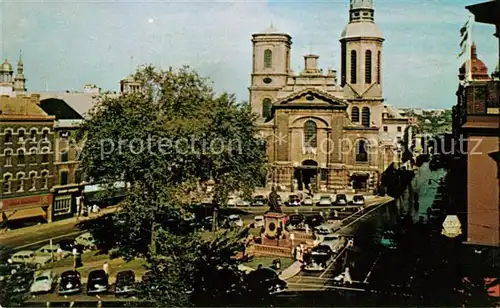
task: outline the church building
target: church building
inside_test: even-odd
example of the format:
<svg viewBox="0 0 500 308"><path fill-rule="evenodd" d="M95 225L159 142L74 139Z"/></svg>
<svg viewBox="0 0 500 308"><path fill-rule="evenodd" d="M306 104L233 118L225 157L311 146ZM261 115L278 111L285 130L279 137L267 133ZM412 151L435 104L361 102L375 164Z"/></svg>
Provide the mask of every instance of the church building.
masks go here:
<svg viewBox="0 0 500 308"><path fill-rule="evenodd" d="M267 181L268 186L274 185L287 190L305 190L310 186L320 191L327 191L348 189L371 190L377 187L380 174L392 159L393 144L382 139L379 134L382 130L384 109L382 60L384 39L375 22L373 0L350 0L349 22L340 36L341 56L341 72L339 81L336 69L329 69L325 74L318 66L318 55L310 54L304 56L304 69L298 73L293 72L290 65L292 39L290 35L277 30L272 26L263 32L252 35L253 51L253 62L250 91L250 102L253 110L260 118L258 124L260 132L266 139L268 159L271 168Z"/></svg>

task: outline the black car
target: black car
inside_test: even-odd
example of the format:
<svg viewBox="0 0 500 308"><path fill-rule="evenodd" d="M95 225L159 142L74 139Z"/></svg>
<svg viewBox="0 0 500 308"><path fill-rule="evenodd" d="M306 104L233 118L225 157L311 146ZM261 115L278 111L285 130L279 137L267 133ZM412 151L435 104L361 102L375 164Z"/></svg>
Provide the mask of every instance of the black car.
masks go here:
<svg viewBox="0 0 500 308"><path fill-rule="evenodd" d="M244 280L245 280L248 286L250 291L261 298L266 296L272 294L283 291L287 288L286 282L280 279L275 271L267 268L262 268L251 272L245 276Z"/></svg>
<svg viewBox="0 0 500 308"><path fill-rule="evenodd" d="M340 206L346 206L348 204L346 195L344 194L337 194L336 197L335 201L335 205Z"/></svg>
<svg viewBox="0 0 500 308"><path fill-rule="evenodd" d="M87 294L92 294L103 293L107 292L108 286L108 278L104 270L94 270L89 273L89 274L87 282Z"/></svg>
<svg viewBox="0 0 500 308"><path fill-rule="evenodd" d="M324 223L325 221L324 217L322 215L318 214L312 214L314 215L307 216L305 220L305 224L306 224L312 229Z"/></svg>
<svg viewBox="0 0 500 308"><path fill-rule="evenodd" d="M14 294L27 293L30 289L30 287L34 279L34 275L32 271L27 271L29 272L20 272L14 273L11 277L10 275L10 279L8 278L13 285L11 292L16 293Z"/></svg>
<svg viewBox="0 0 500 308"><path fill-rule="evenodd" d="M129 295L134 293L135 291L134 287L135 285L135 275L133 271L131 270L127 270L129 271L122 271L118 273L117 272L115 287L115 294L118 295Z"/></svg>
<svg viewBox="0 0 500 308"><path fill-rule="evenodd" d="M63 240L62 240L58 243L60 247L63 251L67 251L72 252L74 247L75 248L76 248L78 253L83 253L83 252L85 249L86 248L82 245L78 244L73 240L75 239L65 239Z"/></svg>
<svg viewBox="0 0 500 308"><path fill-rule="evenodd" d="M291 195L290 194L289 199L285 204L287 206L300 206L300 199L298 195Z"/></svg>
<svg viewBox="0 0 500 308"><path fill-rule="evenodd" d="M63 272L61 275L59 289L58 293L61 295L69 294L73 293L77 293L81 291L81 277L79 272L75 270L70 270Z"/></svg>
<svg viewBox="0 0 500 308"><path fill-rule="evenodd" d="M360 206L365 205L365 199L363 195L356 195L353 197L353 201L352 203L353 205L357 205Z"/></svg>
<svg viewBox="0 0 500 308"><path fill-rule="evenodd" d="M258 195L254 197L252 201L251 206L263 206L267 204L267 202L266 198L262 195Z"/></svg>
<svg viewBox="0 0 500 308"><path fill-rule="evenodd" d="M290 227L295 229L300 227L304 224L305 218L302 214L293 214L291 215L290 215L288 220L286 224L286 227Z"/></svg>

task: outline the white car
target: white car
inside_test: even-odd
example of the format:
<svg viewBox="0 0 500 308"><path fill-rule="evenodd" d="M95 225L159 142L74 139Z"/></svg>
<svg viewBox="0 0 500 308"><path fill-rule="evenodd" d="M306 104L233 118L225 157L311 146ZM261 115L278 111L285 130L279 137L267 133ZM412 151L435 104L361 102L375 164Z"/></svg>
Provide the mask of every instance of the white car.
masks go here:
<svg viewBox="0 0 500 308"><path fill-rule="evenodd" d="M353 197L353 201L352 203L353 205L357 205L360 206L365 205L365 200L363 195L356 195Z"/></svg>
<svg viewBox="0 0 500 308"><path fill-rule="evenodd" d="M31 250L25 250L17 252L11 256L10 260L14 263L19 263L30 264L34 265L38 268L39 268L47 264L52 261L52 260L51 256L39 256L35 255L35 252Z"/></svg>
<svg viewBox="0 0 500 308"><path fill-rule="evenodd" d="M260 215L254 217L254 226L255 228L259 228L264 227L264 216Z"/></svg>
<svg viewBox="0 0 500 308"><path fill-rule="evenodd" d="M55 275L51 270L46 270L36 276L31 286L30 291L32 293L50 293L53 289L55 285L56 282Z"/></svg>
<svg viewBox="0 0 500 308"><path fill-rule="evenodd" d="M244 224L243 221L239 215L232 214L228 216L227 221L227 227L233 228L236 227L243 227Z"/></svg>
<svg viewBox="0 0 500 308"><path fill-rule="evenodd" d="M88 232L82 234L76 238L75 237L75 242L76 244L84 246L85 248L89 248L92 249L96 248L95 240L93 236L90 232Z"/></svg>
<svg viewBox="0 0 500 308"><path fill-rule="evenodd" d="M43 246L42 247L35 251L35 255L38 256L48 256L56 258L57 256L57 252L60 248L62 252L62 257L64 258L70 255L71 253L72 252L62 250L58 244L49 245L51 244Z"/></svg>
<svg viewBox="0 0 500 308"><path fill-rule="evenodd" d="M312 198L310 197L305 197L302 202L302 205L305 206L313 206L314 203Z"/></svg>
<svg viewBox="0 0 500 308"><path fill-rule="evenodd" d="M325 196L321 196L317 204L319 206L331 206L332 204L332 200L330 196L324 195Z"/></svg>
<svg viewBox="0 0 500 308"><path fill-rule="evenodd" d="M229 197L227 202L227 206L236 206L237 204L237 199L233 197Z"/></svg>
<svg viewBox="0 0 500 308"><path fill-rule="evenodd" d="M337 234L330 234L322 237L321 245L325 245L330 246L330 247L334 253L338 253L346 244L346 240L344 237L340 236Z"/></svg>

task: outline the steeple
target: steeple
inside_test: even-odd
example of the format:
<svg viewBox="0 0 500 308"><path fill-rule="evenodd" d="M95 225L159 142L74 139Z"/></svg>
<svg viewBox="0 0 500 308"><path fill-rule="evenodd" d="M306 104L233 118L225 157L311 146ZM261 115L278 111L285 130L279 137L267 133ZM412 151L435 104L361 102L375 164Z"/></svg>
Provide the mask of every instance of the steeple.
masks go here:
<svg viewBox="0 0 500 308"><path fill-rule="evenodd" d="M22 52L20 49L19 60L18 58L17 69L17 73L15 78L14 79L14 91L17 92L25 92L26 90L26 80L24 76L24 66L22 60Z"/></svg>
<svg viewBox="0 0 500 308"><path fill-rule="evenodd" d="M373 0L350 0L350 16L349 23L355 22L370 21L374 22L374 15Z"/></svg>

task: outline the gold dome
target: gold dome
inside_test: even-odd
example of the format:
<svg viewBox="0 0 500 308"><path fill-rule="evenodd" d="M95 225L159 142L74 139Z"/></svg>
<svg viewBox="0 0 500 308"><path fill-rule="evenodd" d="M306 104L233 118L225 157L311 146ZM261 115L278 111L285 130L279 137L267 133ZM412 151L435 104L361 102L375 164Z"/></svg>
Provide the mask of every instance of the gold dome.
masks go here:
<svg viewBox="0 0 500 308"><path fill-rule="evenodd" d="M12 67L13 66L9 63L7 59L5 59L5 60L2 64L0 68L0 71L3 72L13 72Z"/></svg>

